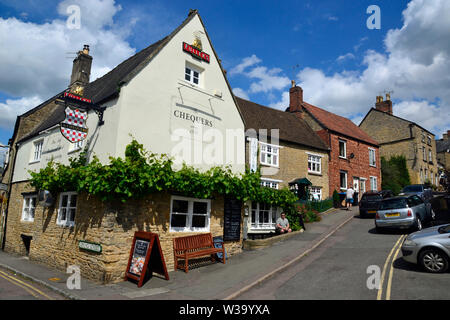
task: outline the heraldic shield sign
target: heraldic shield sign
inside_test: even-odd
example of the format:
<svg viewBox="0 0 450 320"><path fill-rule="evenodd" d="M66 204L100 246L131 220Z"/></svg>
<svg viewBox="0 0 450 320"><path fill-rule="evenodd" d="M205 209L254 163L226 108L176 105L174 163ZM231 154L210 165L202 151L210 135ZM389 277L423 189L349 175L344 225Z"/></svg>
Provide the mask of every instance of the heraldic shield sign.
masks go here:
<svg viewBox="0 0 450 320"><path fill-rule="evenodd" d="M60 129L63 136L72 143L76 143L85 139L88 133L88 129L86 125L86 121L88 116L87 112L76 108L66 107L65 111L66 115L65 119L60 124Z"/></svg>

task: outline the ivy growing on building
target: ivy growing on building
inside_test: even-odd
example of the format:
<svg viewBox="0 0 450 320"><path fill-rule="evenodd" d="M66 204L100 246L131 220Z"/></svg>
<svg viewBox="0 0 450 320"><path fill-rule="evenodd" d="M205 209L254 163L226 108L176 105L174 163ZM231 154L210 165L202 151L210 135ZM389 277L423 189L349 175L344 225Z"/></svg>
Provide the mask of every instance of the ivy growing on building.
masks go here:
<svg viewBox="0 0 450 320"><path fill-rule="evenodd" d="M411 184L409 173L407 167L406 158L403 156L393 156L388 160L381 156L381 163L382 185L382 189L386 190L390 190L394 192L394 194L398 194L401 190L404 187Z"/></svg>
<svg viewBox="0 0 450 320"><path fill-rule="evenodd" d="M118 199L124 202L130 199L141 198L153 193L166 191L173 192L196 198L211 198L215 194L219 194L232 197L245 202L249 200L266 203L283 208L289 216L294 218L297 214L294 204L298 199L292 192L285 188L279 190L260 186L260 173L247 171L243 174L237 175L232 172L230 167L214 167L204 172L184 164L181 169L176 171L172 169L173 161L166 155L159 155L146 151L142 145L134 139L126 148L124 158L109 157L109 164L102 164L96 156L88 163L86 151L82 152L78 158L71 158L68 165L50 161L46 167L37 172L30 171L31 179L30 185L39 190L48 190L54 193L69 191L84 192L98 197L104 201Z"/></svg>

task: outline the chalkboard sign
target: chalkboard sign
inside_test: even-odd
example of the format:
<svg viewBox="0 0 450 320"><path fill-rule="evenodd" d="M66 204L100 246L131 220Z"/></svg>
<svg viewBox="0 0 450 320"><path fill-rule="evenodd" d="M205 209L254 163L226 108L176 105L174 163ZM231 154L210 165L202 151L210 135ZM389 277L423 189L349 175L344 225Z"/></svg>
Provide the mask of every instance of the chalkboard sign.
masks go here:
<svg viewBox="0 0 450 320"><path fill-rule="evenodd" d="M242 202L235 199L225 198L224 209L224 233L223 237L224 241L240 241L241 217Z"/></svg>
<svg viewBox="0 0 450 320"><path fill-rule="evenodd" d="M132 247L131 247L129 260L126 272L126 279L132 279L138 281L138 287L142 286L148 270L150 275L154 272L164 275L167 281L169 278L160 244L158 234L147 232L135 232Z"/></svg>

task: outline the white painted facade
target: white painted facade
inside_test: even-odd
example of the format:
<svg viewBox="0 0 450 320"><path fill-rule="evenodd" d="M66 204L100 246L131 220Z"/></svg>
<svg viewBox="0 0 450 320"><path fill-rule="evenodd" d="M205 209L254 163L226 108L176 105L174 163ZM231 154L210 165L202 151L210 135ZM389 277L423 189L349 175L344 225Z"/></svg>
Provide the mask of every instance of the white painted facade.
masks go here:
<svg viewBox="0 0 450 320"><path fill-rule="evenodd" d="M89 112L87 123L89 130L86 141L90 156L97 155L102 163L107 163L110 156L123 157L126 146L134 136L149 152L171 155L179 167L183 161L201 170L205 170L213 166L230 164L234 173L243 173L245 169L245 151L244 124L234 100L199 17L195 15L147 65L122 86L119 97L104 104L107 108L104 114L104 125L98 127L98 117L93 111ZM30 180L29 170L37 171L47 165L51 158L58 162L67 164L70 157L75 156L79 152L70 152L72 144L64 138L57 127L46 130L39 135L20 144L17 153L13 182ZM192 45L194 34L200 35L204 52L210 54L210 62L200 61L182 50L183 41ZM195 85L185 80L185 66L201 71L199 85ZM42 156L40 161L33 162L34 143L43 138ZM180 117L184 114L191 118L198 117L196 122ZM237 135L227 139L227 133Z"/></svg>

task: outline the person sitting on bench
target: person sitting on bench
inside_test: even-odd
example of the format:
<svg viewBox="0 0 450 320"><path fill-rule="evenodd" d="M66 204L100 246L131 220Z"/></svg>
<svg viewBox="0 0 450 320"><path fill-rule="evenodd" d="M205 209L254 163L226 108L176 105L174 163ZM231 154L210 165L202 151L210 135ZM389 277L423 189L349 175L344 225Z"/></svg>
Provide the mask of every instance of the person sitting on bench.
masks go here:
<svg viewBox="0 0 450 320"><path fill-rule="evenodd" d="M292 231L289 227L289 222L284 212L282 212L281 215L281 217L277 219L276 224L276 233L281 234L292 232Z"/></svg>

